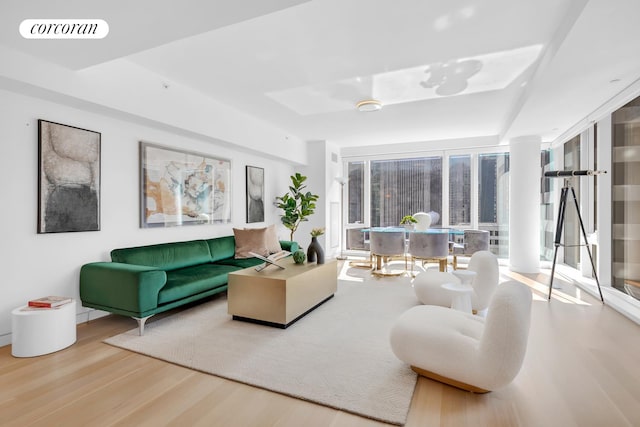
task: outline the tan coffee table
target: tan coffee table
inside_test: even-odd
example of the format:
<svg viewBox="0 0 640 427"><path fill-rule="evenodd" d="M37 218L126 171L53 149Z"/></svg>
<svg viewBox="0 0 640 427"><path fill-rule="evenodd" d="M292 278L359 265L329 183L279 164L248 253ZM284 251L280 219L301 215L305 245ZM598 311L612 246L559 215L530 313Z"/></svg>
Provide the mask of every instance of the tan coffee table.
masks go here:
<svg viewBox="0 0 640 427"><path fill-rule="evenodd" d="M305 315L332 297L337 290L337 263L335 259L320 265L313 263L295 264L291 256L276 262L286 268L282 270L275 266L271 266L258 272L253 267L230 273L228 281L228 313L236 320L248 321L282 328L286 328Z"/></svg>

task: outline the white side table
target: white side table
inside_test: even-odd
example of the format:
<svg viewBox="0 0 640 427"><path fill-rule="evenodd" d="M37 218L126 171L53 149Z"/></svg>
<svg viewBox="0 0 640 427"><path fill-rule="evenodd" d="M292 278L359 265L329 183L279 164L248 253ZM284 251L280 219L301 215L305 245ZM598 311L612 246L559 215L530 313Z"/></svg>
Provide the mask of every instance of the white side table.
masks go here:
<svg viewBox="0 0 640 427"><path fill-rule="evenodd" d="M472 313L471 294L473 292L473 288L470 285L464 284L445 283L440 286L444 289L448 291L452 294L452 303L451 308L457 310L469 313Z"/></svg>
<svg viewBox="0 0 640 427"><path fill-rule="evenodd" d="M467 270L455 270L451 272L451 273L459 279L460 279L461 283L470 285L475 277L477 273L475 271Z"/></svg>
<svg viewBox="0 0 640 427"><path fill-rule="evenodd" d="M12 355L16 357L32 357L51 353L65 348L76 342L76 302L74 300L57 308L34 310L21 310L27 306L18 307L12 311Z"/></svg>

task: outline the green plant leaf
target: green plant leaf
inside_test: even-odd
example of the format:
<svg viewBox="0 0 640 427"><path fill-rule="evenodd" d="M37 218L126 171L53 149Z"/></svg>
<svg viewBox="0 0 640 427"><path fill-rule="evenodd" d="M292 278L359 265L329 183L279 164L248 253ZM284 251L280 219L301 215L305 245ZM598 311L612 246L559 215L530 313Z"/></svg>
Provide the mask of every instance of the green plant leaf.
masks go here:
<svg viewBox="0 0 640 427"><path fill-rule="evenodd" d="M318 200L319 196L311 193L310 191L302 191L307 187L303 184L308 178L297 171L295 174L290 176L291 182L289 186L289 192L282 196L277 198L278 202L277 207L284 210L281 216L281 221L287 228L291 230L291 239L293 239L293 234L297 229L300 222L304 221L308 221L308 217L314 213L316 206L314 202Z"/></svg>

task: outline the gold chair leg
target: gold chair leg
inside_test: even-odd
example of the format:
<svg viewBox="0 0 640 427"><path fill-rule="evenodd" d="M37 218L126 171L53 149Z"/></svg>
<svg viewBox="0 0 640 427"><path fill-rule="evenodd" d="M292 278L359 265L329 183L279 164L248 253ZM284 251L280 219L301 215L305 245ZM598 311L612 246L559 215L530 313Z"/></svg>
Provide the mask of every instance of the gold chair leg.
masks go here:
<svg viewBox="0 0 640 427"><path fill-rule="evenodd" d="M395 271L391 272L389 271L385 271L382 266L382 261L385 260L385 264L387 264L390 257L388 256L383 256L375 255L376 261L375 267L372 271L371 274L378 276L398 276L402 275L406 273L406 256L405 259L405 271Z"/></svg>

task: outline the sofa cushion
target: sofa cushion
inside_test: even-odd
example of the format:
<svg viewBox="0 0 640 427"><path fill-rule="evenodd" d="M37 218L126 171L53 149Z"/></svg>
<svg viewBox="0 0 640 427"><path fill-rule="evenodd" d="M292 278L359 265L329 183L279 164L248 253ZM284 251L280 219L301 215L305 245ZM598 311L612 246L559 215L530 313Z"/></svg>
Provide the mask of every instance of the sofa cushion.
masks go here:
<svg viewBox="0 0 640 427"><path fill-rule="evenodd" d="M241 269L252 267L264 262L257 258L251 258L237 259L232 257L217 261L216 264L222 265L226 265L235 267Z"/></svg>
<svg viewBox="0 0 640 427"><path fill-rule="evenodd" d="M211 261L214 262L223 259L234 257L235 253L235 240L234 236L225 236L223 237L218 237L206 240L207 244L208 244L211 256Z"/></svg>
<svg viewBox="0 0 640 427"><path fill-rule="evenodd" d="M234 228L235 244L235 258L241 259L244 258L250 258L254 256L249 253L252 252L264 256L268 256L269 252L266 245L266 228L254 229L238 229Z"/></svg>
<svg viewBox="0 0 640 427"><path fill-rule="evenodd" d="M163 304L181 299L204 292L216 287L222 286L226 286L228 279L228 273L239 269L237 267L226 265L212 264L210 263L174 270L167 272L167 283L160 291L158 297L158 304Z"/></svg>
<svg viewBox="0 0 640 427"><path fill-rule="evenodd" d="M211 262L211 256L208 244L203 240L195 240L190 241L167 243L136 247L117 249L111 250L111 255L112 261L117 262L157 267L166 271Z"/></svg>

